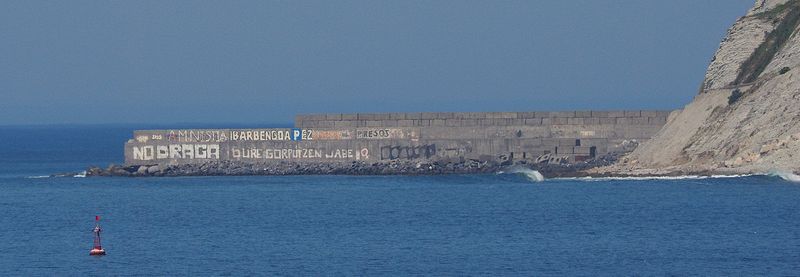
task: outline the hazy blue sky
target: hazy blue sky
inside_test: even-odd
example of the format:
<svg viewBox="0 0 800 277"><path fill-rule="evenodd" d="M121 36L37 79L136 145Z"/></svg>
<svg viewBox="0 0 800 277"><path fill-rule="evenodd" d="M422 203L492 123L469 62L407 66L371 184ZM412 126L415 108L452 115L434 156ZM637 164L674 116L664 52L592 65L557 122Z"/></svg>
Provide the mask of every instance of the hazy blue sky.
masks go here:
<svg viewBox="0 0 800 277"><path fill-rule="evenodd" d="M290 123L296 113L460 111L513 111L591 109L672 109L684 106L696 93L706 67L728 27L753 4L753 0L656 0L446 1L9 1L0 1L0 124L208 122Z"/></svg>

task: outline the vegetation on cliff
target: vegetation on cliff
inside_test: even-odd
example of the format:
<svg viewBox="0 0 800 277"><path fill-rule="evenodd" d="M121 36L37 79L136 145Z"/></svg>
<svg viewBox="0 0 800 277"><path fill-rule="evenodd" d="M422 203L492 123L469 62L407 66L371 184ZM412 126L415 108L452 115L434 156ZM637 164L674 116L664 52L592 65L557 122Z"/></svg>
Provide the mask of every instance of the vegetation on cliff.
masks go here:
<svg viewBox="0 0 800 277"><path fill-rule="evenodd" d="M770 63L778 52L787 42L794 33L800 21L800 1L791 1L780 5L769 11L755 15L757 17L767 19L771 19L778 24L776 28L768 34L766 38L744 63L741 65L739 73L732 85L739 85L753 82L760 76Z"/></svg>

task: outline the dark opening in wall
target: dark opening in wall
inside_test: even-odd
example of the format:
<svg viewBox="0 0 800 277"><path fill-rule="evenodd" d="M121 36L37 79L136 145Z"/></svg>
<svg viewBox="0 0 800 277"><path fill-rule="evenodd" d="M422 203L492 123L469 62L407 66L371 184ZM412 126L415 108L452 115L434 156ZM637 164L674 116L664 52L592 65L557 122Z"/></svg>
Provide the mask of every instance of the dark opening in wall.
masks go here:
<svg viewBox="0 0 800 277"><path fill-rule="evenodd" d="M591 148L590 146L590 156L591 158L595 158L597 154L597 148L596 146L592 146Z"/></svg>
<svg viewBox="0 0 800 277"><path fill-rule="evenodd" d="M558 153L558 147L555 147L555 152L553 153L557 155Z"/></svg>
<svg viewBox="0 0 800 277"><path fill-rule="evenodd" d="M580 139L576 139L575 142L575 146L581 146L581 141Z"/></svg>

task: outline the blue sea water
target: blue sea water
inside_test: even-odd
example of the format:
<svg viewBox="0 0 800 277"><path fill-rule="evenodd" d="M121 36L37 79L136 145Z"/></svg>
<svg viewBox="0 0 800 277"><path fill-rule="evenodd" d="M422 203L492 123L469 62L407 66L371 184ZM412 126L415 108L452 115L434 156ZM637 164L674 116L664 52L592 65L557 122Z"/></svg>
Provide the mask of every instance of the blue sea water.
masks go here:
<svg viewBox="0 0 800 277"><path fill-rule="evenodd" d="M31 178L58 172L79 171L91 164L104 165L122 160L122 145L136 126L97 126L63 127L0 127L0 276L146 275L287 275L294 276L341 275L345 276L406 275L515 275L519 276L572 275L690 275L763 276L800 275L800 184L765 176L729 178L660 180L551 180L535 183L520 175L389 176L191 177L163 178ZM101 257L89 257L95 215L102 216L103 244L109 255Z"/></svg>

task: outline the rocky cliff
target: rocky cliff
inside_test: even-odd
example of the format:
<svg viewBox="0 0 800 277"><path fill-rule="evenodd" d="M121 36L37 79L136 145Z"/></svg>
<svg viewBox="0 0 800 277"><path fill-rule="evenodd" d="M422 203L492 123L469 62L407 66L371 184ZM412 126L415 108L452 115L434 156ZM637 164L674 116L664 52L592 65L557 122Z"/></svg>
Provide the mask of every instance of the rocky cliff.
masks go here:
<svg viewBox="0 0 800 277"><path fill-rule="evenodd" d="M709 66L699 93L690 104L672 114L664 128L652 139L640 147L609 171L626 174L667 174L676 172L695 173L764 173L772 171L800 171L800 67L800 36L797 31L800 20L800 0L759 0L750 11L730 28Z"/></svg>

